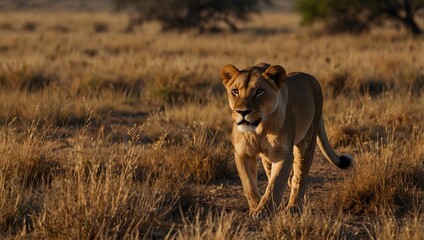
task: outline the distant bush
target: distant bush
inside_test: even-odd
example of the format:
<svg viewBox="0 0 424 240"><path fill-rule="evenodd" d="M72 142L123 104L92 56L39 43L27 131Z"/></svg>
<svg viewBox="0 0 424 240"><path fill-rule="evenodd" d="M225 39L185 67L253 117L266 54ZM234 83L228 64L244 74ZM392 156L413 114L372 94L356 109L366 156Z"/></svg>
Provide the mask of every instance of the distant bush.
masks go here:
<svg viewBox="0 0 424 240"><path fill-rule="evenodd" d="M0 68L0 84L3 88L24 90L30 92L36 92L45 88L57 82L57 78L56 75L50 72L44 67L30 67L25 65L21 66L16 65Z"/></svg>
<svg viewBox="0 0 424 240"><path fill-rule="evenodd" d="M131 7L137 10L137 16L131 19L127 30L131 31L134 26L150 20L157 20L162 24L163 30L177 29L182 30L195 28L201 32L218 30L220 24L226 24L233 32L238 30L235 20L248 20L250 14L258 11L260 2L270 3L272 0L228 0L224 1L206 0L164 0L160 1L150 0L115 0L116 6L121 9Z"/></svg>
<svg viewBox="0 0 424 240"><path fill-rule="evenodd" d="M414 35L420 35L422 31L415 20L416 13L424 7L424 0L411 0L407 1L399 0L359 0L355 1L339 0L325 0L321 1L309 0L298 0L295 5L295 9L302 14L304 24L310 24L317 21L324 21L328 29L334 32L348 31L349 32L360 32L368 29L371 24L386 19L392 19L401 23Z"/></svg>

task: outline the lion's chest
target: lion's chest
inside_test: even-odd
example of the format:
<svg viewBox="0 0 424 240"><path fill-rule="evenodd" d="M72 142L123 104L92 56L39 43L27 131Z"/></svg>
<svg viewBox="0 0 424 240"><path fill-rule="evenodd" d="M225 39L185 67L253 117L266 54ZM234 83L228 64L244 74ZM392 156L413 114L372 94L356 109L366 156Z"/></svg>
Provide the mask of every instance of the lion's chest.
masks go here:
<svg viewBox="0 0 424 240"><path fill-rule="evenodd" d="M252 134L246 134L238 138L233 139L233 144L236 152L238 153L242 153L249 156L253 156L257 155L260 151L260 146L258 140L258 138Z"/></svg>
<svg viewBox="0 0 424 240"><path fill-rule="evenodd" d="M246 134L240 137L233 140L233 144L236 152L238 153L242 153L248 156L255 156L259 154L259 153L263 153L267 155L277 149L281 148L280 143L277 136L267 135L269 136L260 136L253 134Z"/></svg>

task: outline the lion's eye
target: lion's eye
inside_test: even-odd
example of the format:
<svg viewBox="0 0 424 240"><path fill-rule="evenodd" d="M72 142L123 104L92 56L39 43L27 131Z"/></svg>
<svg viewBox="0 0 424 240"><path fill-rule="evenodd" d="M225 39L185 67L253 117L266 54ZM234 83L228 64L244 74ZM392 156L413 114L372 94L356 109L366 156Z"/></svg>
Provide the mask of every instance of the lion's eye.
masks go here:
<svg viewBox="0 0 424 240"><path fill-rule="evenodd" d="M263 94L264 92L264 90L262 89L258 89L256 92L256 96L259 96Z"/></svg>
<svg viewBox="0 0 424 240"><path fill-rule="evenodd" d="M231 91L234 96L238 96L239 94L239 90L237 89L232 89L232 91Z"/></svg>

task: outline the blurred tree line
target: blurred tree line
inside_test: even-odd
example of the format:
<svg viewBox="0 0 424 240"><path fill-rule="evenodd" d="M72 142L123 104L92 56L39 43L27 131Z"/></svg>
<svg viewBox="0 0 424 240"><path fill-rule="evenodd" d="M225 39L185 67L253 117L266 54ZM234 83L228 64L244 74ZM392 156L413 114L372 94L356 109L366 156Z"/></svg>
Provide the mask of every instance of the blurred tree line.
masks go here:
<svg viewBox="0 0 424 240"><path fill-rule="evenodd" d="M131 19L128 26L127 31L131 31L134 26L153 20L161 23L163 30L178 29L178 30L197 29L201 32L209 32L218 30L225 26L234 31L238 31L237 22L249 20L249 17L254 13L260 12L261 6L266 4L272 5L274 0L162 0L158 1L154 0L114 0L117 7L121 9L132 9L136 14ZM423 33L416 21L416 17L419 10L424 9L424 0L295 0L295 10L299 12L302 16L302 22L305 24L311 24L318 21L324 22L327 29L333 32L361 32L367 30L375 23L380 23L387 19L391 19L400 23L406 27L414 36L419 35Z"/></svg>
<svg viewBox="0 0 424 240"><path fill-rule="evenodd" d="M318 21L323 21L326 25L327 29L337 32L343 31L356 32L361 32L368 29L374 23L380 23L387 19L391 19L404 25L410 31L412 35L421 35L422 31L415 19L418 12L424 8L424 0L319 0L298 0L295 5L295 9L302 14L303 19L303 23L308 24Z"/></svg>
<svg viewBox="0 0 424 240"><path fill-rule="evenodd" d="M248 20L251 14L259 11L259 6L261 2L269 4L271 0L159 0L115 0L118 8L131 8L137 11L136 17L131 18L127 31L131 31L133 27L147 21L156 20L160 22L164 30L176 29L181 30L191 29L195 28L201 32L218 30L220 26L225 25L229 27L233 32L239 30L235 22Z"/></svg>

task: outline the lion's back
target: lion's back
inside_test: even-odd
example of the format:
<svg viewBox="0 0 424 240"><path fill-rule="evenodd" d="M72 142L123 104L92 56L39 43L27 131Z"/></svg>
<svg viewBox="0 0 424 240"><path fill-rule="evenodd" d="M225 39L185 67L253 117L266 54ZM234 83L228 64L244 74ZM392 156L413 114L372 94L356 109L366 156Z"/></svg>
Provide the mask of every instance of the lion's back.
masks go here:
<svg viewBox="0 0 424 240"><path fill-rule="evenodd" d="M288 74L285 80L289 91L293 94L296 99L303 102L310 102L318 107L322 108L322 103L323 99L321 86L316 78L309 74L301 72L294 72Z"/></svg>

